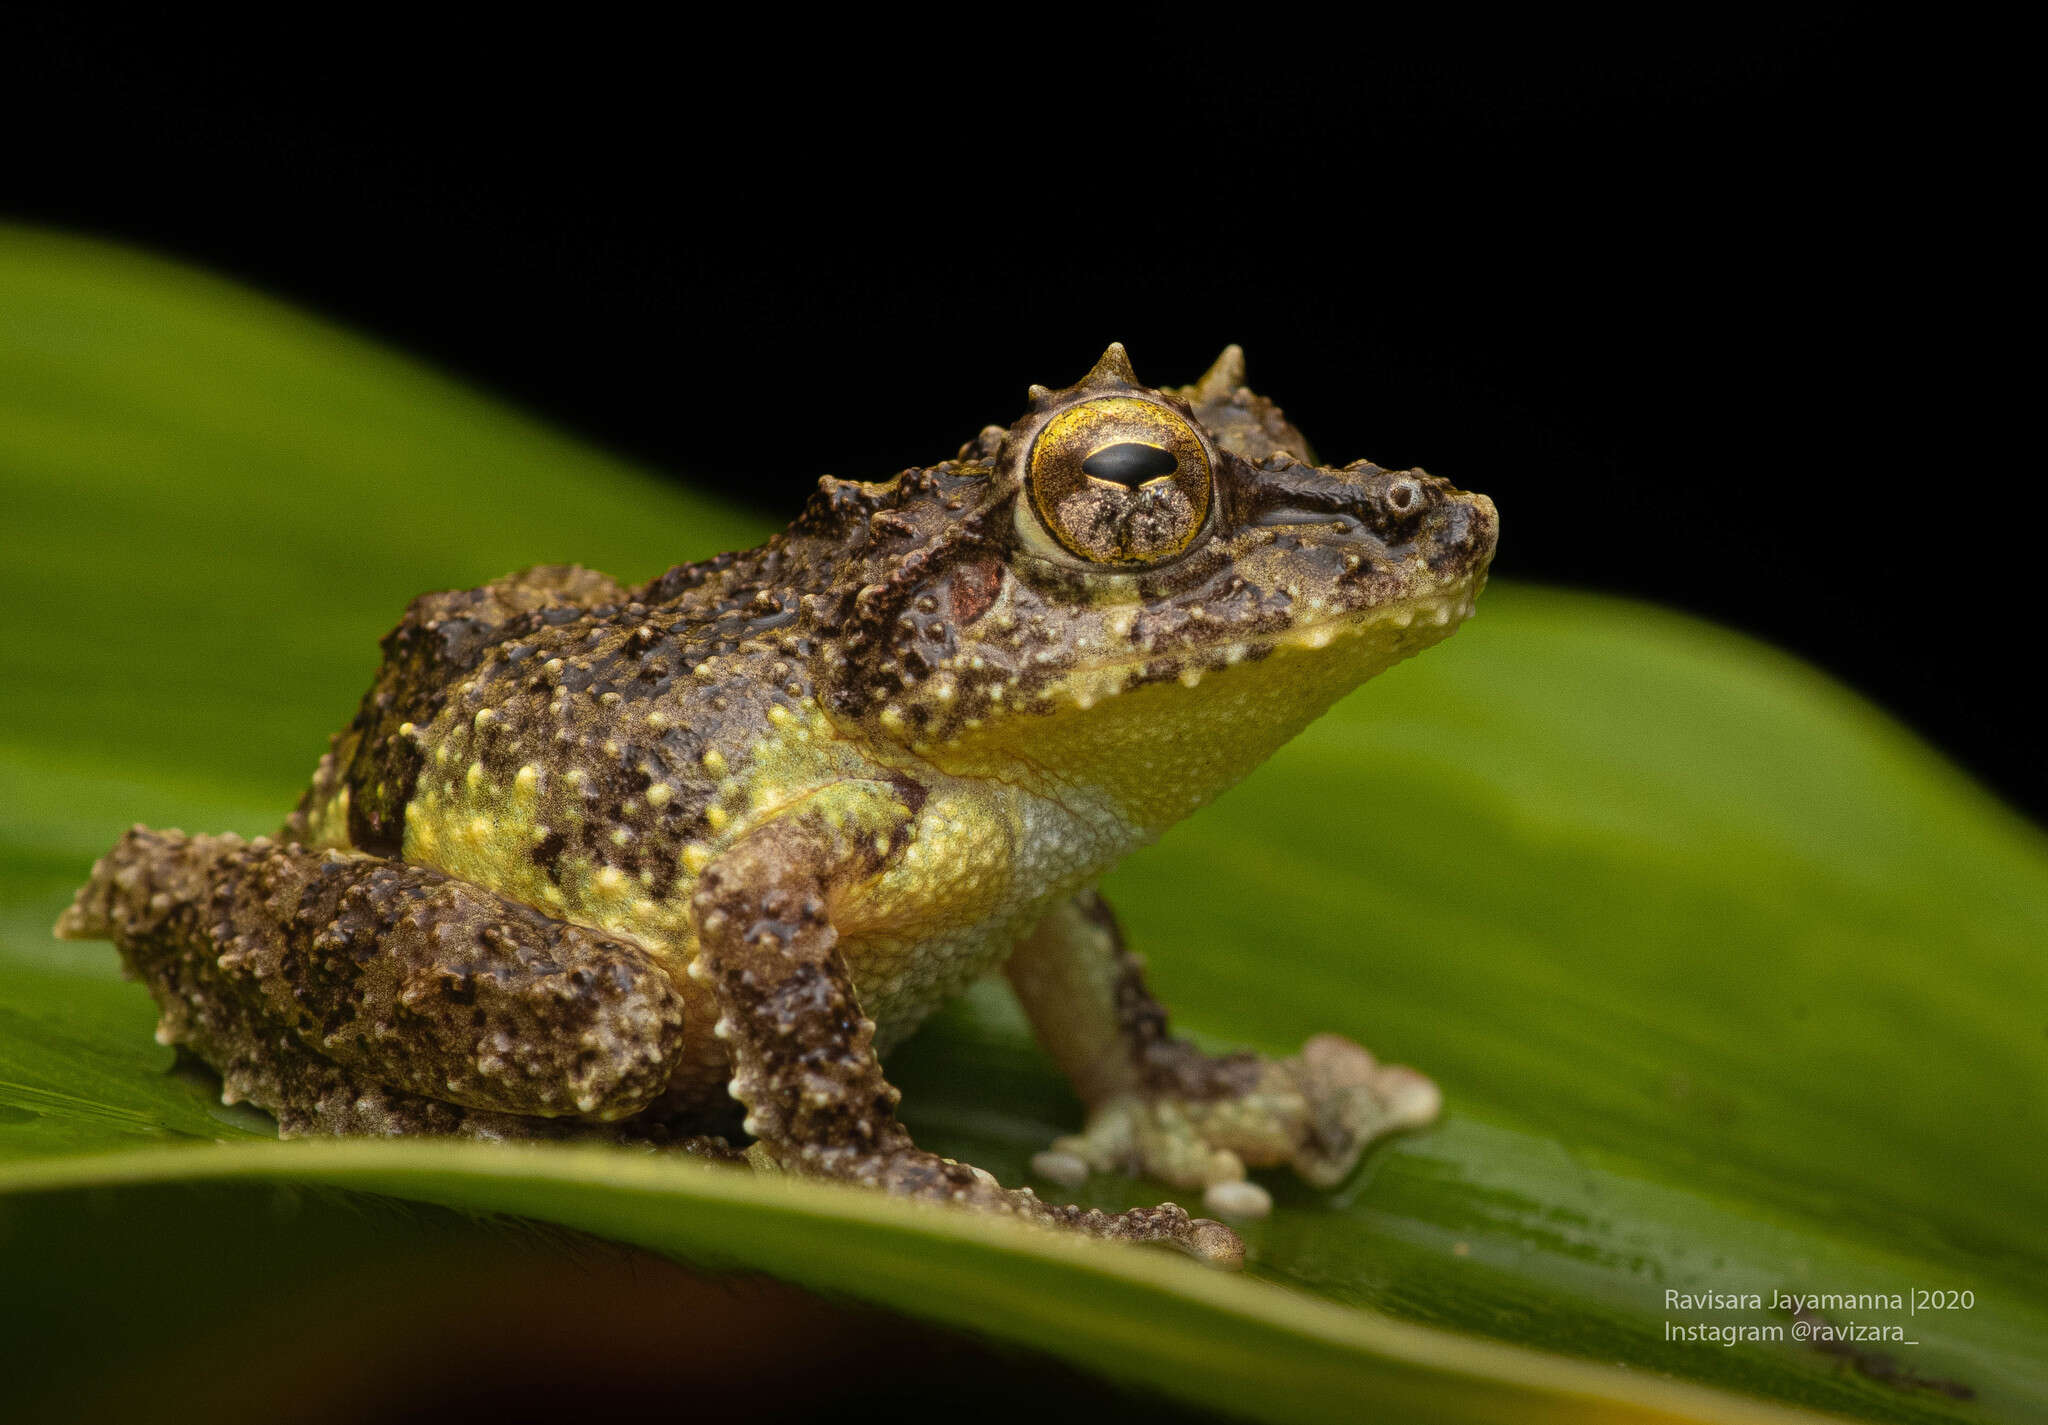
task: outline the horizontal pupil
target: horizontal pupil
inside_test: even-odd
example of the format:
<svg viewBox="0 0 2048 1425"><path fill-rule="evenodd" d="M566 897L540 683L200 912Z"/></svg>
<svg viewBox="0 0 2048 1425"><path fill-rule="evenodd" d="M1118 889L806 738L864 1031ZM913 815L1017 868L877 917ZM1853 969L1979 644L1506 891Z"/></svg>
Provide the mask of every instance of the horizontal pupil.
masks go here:
<svg viewBox="0 0 2048 1425"><path fill-rule="evenodd" d="M1082 464L1084 473L1097 479L1133 488L1148 481L1173 474L1178 468L1177 458L1165 449L1138 442L1120 442L1095 451Z"/></svg>

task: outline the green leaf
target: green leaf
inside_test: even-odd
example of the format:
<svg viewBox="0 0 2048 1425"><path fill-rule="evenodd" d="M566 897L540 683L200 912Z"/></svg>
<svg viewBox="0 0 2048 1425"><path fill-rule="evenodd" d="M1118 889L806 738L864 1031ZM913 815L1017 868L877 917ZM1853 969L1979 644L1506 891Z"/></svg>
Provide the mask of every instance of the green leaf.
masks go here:
<svg viewBox="0 0 2048 1425"><path fill-rule="evenodd" d="M131 821L253 834L274 828L371 675L378 638L411 594L568 559L633 577L760 536L758 521L645 476L335 329L187 269L76 239L0 228L0 607L7 609L0 756L0 1329L20 1350L8 1387L25 1398L61 1391L83 1358L45 1302L93 1302L94 1354L170 1351L139 1302L166 1291L203 1303L291 1285L274 1257L181 1249L283 1183L543 1220L712 1266L747 1268L1035 1349L1194 1404L1269 1420L1797 1419L1814 1410L1876 1420L2048 1419L2048 964L2048 859L2041 837L1867 706L1784 655L1669 613L1607 599L1498 586L1455 640L1351 697L1243 786L1116 872L1108 886L1181 1022L1206 1039L1282 1051L1327 1028L1432 1071L1449 1093L1444 1124L1391 1146L1333 1195L1281 1181L1242 1275L820 1185L625 1152L418 1142L275 1143L261 1115L219 1107L214 1085L152 1042L153 1010L104 946L53 943L48 927L93 858ZM1027 1156L1078 1114L1001 991L984 985L902 1051L893 1067L920 1140L1022 1182ZM1688 1323L1793 1328L1788 1314L1669 1305L1666 1292L1896 1293L1970 1291L1969 1308L1828 1307L1828 1321L1903 1328L1910 1340L1829 1353L1789 1340L1726 1346L1672 1337ZM109 1204L162 1255L76 1259L47 1244L90 1240ZM308 1244L378 1237L327 1197L289 1228ZM1099 1183L1089 1200L1113 1207L1158 1199L1157 1185Z"/></svg>

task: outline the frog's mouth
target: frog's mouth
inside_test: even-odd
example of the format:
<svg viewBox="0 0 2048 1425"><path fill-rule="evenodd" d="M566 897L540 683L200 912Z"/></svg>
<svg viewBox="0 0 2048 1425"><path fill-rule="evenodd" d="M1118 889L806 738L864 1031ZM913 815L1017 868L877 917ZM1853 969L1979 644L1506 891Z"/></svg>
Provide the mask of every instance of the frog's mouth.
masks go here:
<svg viewBox="0 0 2048 1425"><path fill-rule="evenodd" d="M1079 665L1055 690L1056 702L1084 710L1109 697L1150 684L1176 681L1192 689L1209 677L1278 656L1314 655L1327 671L1318 681L1355 683L1446 638L1471 614L1488 575L1483 565L1449 583L1407 597L1341 611L1301 623L1161 653L1136 652Z"/></svg>
<svg viewBox="0 0 2048 1425"><path fill-rule="evenodd" d="M1409 630L1437 628L1449 631L1474 613L1477 596L1483 588L1487 576L1483 568L1440 590L1312 621L1261 640L1268 652L1285 647L1315 650L1326 648L1341 638L1375 635L1397 636Z"/></svg>

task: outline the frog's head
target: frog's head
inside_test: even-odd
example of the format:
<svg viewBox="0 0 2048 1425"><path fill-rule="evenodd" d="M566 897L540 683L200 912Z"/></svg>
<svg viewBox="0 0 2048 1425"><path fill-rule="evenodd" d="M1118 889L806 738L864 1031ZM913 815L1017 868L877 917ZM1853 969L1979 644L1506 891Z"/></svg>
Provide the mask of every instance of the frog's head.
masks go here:
<svg viewBox="0 0 2048 1425"><path fill-rule="evenodd" d="M1445 638L1471 611L1494 551L1498 517L1491 502L1419 470L1389 471L1364 461L1322 468L1276 406L1244 388L1242 353L1232 346L1194 386L1161 390L1140 385L1121 346L1113 344L1081 382L1058 392L1034 386L1027 414L1008 428L990 427L952 462L877 486L827 480L794 531L834 532L845 556L832 587L808 606L830 666L820 669L827 708L868 737L969 775L1042 775L1105 792L1137 826L1156 831L1229 785L1344 693L1378 671Z"/></svg>

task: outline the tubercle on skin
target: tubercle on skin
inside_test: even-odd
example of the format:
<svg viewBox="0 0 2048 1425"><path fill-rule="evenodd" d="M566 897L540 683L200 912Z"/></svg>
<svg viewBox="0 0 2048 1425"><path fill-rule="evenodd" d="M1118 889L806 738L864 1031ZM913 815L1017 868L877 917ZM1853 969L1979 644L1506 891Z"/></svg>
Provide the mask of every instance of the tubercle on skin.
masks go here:
<svg viewBox="0 0 2048 1425"><path fill-rule="evenodd" d="M826 479L790 528L759 548L675 568L635 589L576 566L541 566L475 589L421 596L388 638L376 681L287 826L287 840L390 861L613 939L621 956L648 955L674 985L681 1031L661 1111L714 1124L743 1090L750 1122L766 1131L806 1109L769 1100L776 1075L734 1071L731 1055L757 1035L710 961L754 955L721 916L815 940L823 913L852 986L807 983L861 1008L859 1045L885 1049L1008 954L1062 901L1233 782L1355 684L1449 634L1481 589L1495 534L1492 504L1422 472L1306 465L1307 444L1272 404L1246 390L1234 348L1195 387L1142 389L1116 346L1074 388L1034 390L1030 412L1011 427L988 427L953 460L872 484ZM1176 448L1174 473L1131 485L1088 468L1100 445L1137 439L1144 475ZM413 1122L368 1086L353 1123ZM776 908L777 884L735 884L736 865L759 877L791 876L797 912ZM1031 503L1031 471L1056 473L1073 500ZM483 1028L492 1073L508 1072L521 1047ZM435 949L454 957L433 994L463 994L462 945ZM598 1122L626 1113L589 1092L569 1100ZM968 1171L951 1188L970 1197L994 1186Z"/></svg>
<svg viewBox="0 0 2048 1425"><path fill-rule="evenodd" d="M1123 823L1120 830L1078 838L1081 844L1125 849L1206 800L1339 692L1330 678L1285 671L1338 645L1377 650L1346 655L1352 682L1427 644L1470 610L1476 577L1357 610L1306 592L1302 575L1286 586L1286 605L1313 621L1246 634L1199 602L1182 606L1183 628L1216 630L1207 649L1103 655L1132 639L1144 605L1127 597L1131 583L1090 582L1077 622L1041 602L1026 611L1008 580L978 627L1021 640L1054 639L1032 657L1047 673L1028 694L1011 661L968 649L898 676L901 692L852 717L830 711L833 690L863 676L862 665L814 638L805 680L820 696L750 703L761 721L753 737L729 735L744 724L703 717L722 691L748 687L765 664L777 680L802 663L802 619L762 638L724 644L671 668L683 697L634 715L618 687L589 682L601 720L587 724L563 680L569 674L596 679L595 652L565 651L542 660L557 741L594 746L601 762L634 763L634 739L697 726L711 732L692 765L655 777L608 812L610 847L626 851L639 841L634 823L660 824L696 775L695 830L675 849L668 891L656 891L657 874L604 864L605 849L564 857L544 875L524 853L557 834L581 831L592 779L610 776L601 766L566 768L562 777L585 792L572 808L543 808L544 763L522 759L506 787L491 776L481 751L519 725L496 706L475 706L481 677L465 677L432 730L408 722L400 733L427 748L430 767L405 815L407 855L450 872L501 885L553 910L661 945L691 938L681 907L692 882L738 836L789 811L831 783L857 780L871 767L917 783L964 778L1043 800L1071 817L1076 798L1097 804L1077 826ZM1126 784L1132 771L1155 777L1129 733L1081 734L1130 697L1163 682L1182 693L1172 703L1147 690L1147 707L1186 727L1177 737L1201 756L1183 759L1172 795ZM869 834L877 847L917 864L972 822L916 822L903 837L878 824ZM629 613L642 652L674 637L669 613ZM864 505L893 502L901 481L836 489ZM860 606L910 561L891 555L852 602ZM748 596L734 591L725 602L838 607L829 599ZM937 619L943 599L905 594L903 607ZM1260 699L1232 701L1226 688L1260 686ZM1299 687L1300 707L1272 696L1274 687ZM1083 881L1101 865L1079 865L1060 880ZM962 710L968 688L984 696L972 713ZM756 554L728 562L734 575ZM931 726L932 712L957 719Z"/></svg>

